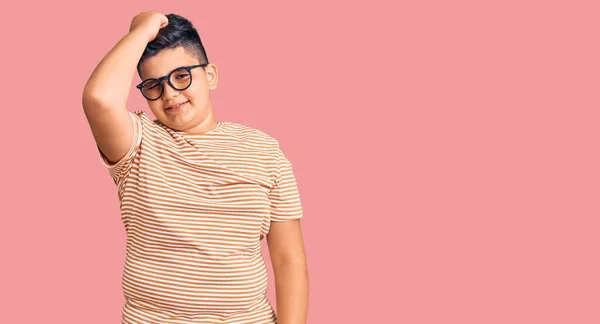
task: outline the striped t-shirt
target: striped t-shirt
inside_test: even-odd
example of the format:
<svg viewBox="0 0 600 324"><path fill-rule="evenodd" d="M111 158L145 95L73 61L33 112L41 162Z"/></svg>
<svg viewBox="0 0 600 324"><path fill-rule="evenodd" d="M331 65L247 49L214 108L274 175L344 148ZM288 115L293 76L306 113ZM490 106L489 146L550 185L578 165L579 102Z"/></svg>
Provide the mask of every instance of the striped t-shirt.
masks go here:
<svg viewBox="0 0 600 324"><path fill-rule="evenodd" d="M270 222L291 220L303 217L299 194L291 164L280 149L278 141L260 130L232 122L219 122L214 129L199 135L192 135L169 128L158 120L151 120L143 111L129 112L134 122L134 137L128 153L117 163L110 164L100 150L101 160L115 182L120 203L121 217L127 235L126 256L122 284L126 302L122 310L122 324L204 323L276 323L277 317L266 296L268 278L260 242L269 232Z"/></svg>

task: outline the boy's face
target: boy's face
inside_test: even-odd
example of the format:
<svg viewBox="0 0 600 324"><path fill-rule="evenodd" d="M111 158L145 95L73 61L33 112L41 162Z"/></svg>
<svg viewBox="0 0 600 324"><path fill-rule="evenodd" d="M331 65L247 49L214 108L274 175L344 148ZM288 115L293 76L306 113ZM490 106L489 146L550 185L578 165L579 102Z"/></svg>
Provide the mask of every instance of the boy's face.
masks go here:
<svg viewBox="0 0 600 324"><path fill-rule="evenodd" d="M187 89L180 91L171 87L167 81L163 81L163 95L157 100L147 101L151 110L160 122L173 129L190 133L202 133L213 128L215 123L213 115L209 91L217 88L218 76L216 66L211 63L203 68L199 67L190 70L192 80L191 84ZM140 71L142 80L150 78L159 78L167 75L177 68L199 64L198 60L181 47L173 49L166 49L153 56L146 59L140 65ZM166 109L182 103L186 104L175 109Z"/></svg>

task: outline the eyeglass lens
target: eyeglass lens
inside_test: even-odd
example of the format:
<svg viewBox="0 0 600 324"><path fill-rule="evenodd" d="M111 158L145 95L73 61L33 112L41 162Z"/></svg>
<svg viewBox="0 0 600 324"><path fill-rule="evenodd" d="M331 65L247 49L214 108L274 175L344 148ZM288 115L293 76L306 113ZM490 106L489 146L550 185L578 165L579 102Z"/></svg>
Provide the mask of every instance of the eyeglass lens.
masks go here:
<svg viewBox="0 0 600 324"><path fill-rule="evenodd" d="M190 84L191 80L190 72L183 68L173 71L170 75L169 81L176 90L183 90L187 88ZM153 79L147 81L143 83L141 90L145 97L149 99L156 99L160 97L165 83L159 83L157 79Z"/></svg>

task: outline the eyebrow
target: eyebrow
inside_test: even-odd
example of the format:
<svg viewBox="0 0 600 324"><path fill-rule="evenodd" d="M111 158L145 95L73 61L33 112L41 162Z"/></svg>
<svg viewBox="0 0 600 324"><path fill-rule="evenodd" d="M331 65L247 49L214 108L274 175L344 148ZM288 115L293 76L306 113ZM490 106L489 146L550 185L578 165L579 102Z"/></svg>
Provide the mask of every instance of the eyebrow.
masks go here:
<svg viewBox="0 0 600 324"><path fill-rule="evenodd" d="M142 81L144 81L152 79L160 79L158 78L166 76L168 75L174 71L180 69L187 67L189 65L182 65L184 66L180 66L175 68L166 74L164 75L163 76L150 78L142 79Z"/></svg>

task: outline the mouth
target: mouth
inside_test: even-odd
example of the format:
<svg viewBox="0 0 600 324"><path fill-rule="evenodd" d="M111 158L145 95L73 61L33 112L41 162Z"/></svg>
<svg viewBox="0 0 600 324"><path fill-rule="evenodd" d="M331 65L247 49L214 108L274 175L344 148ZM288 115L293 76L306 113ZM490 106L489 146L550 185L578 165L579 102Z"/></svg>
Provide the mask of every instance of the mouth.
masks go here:
<svg viewBox="0 0 600 324"><path fill-rule="evenodd" d="M185 101L187 102L180 103L173 106L172 106L165 108L165 111L174 111L179 109L188 103L190 101Z"/></svg>

